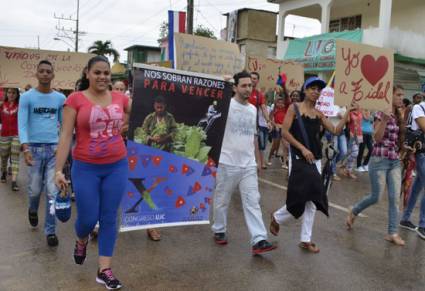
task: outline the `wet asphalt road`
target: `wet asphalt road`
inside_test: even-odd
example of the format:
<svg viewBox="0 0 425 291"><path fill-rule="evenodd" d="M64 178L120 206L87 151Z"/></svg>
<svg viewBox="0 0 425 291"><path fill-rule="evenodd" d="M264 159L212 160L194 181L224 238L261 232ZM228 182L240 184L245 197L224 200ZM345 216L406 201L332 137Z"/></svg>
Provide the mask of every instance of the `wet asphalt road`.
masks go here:
<svg viewBox="0 0 425 291"><path fill-rule="evenodd" d="M295 222L282 226L280 236L269 238L278 244L278 249L262 256L253 257L250 252L249 235L244 222L239 193L234 193L229 211L229 245L217 246L213 241L209 226L196 226L162 229L162 240L158 242L149 241L144 230L119 234L113 266L114 272L124 285L123 290L425 290L425 242L412 232L400 230L400 234L406 241L406 247L397 247L383 240L387 227L387 198L382 196L379 204L365 211L366 217L357 219L354 230L349 232L344 228L344 220L347 214L344 210L368 192L369 187L367 174L361 174L357 181L346 180L335 182L328 199L337 206L330 208L330 218L318 212L312 238L322 250L318 255L304 253L297 245L300 233L300 222ZM19 183L22 190L18 193L10 191L10 182L0 185L0 290L106 290L95 282L97 263L97 250L95 241L89 244L87 261L81 266L75 265L72 258L74 242L73 220L65 224L58 222L59 247L48 248L41 226L31 230L27 220L27 205L24 168L21 172ZM270 212L279 207L285 200L285 191L280 188L288 182L276 159L274 166L262 172L261 177L270 182L260 182L263 215L267 228L270 221ZM44 203L40 203L40 222L44 221ZM417 224L418 212L417 208L412 220Z"/></svg>

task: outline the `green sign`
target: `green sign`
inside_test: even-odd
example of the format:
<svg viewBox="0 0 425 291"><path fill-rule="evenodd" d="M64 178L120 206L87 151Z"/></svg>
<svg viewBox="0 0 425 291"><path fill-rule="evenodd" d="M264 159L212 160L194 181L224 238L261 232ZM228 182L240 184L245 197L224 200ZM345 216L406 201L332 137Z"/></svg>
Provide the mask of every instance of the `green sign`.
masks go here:
<svg viewBox="0 0 425 291"><path fill-rule="evenodd" d="M362 38L362 29L358 29L353 31L336 32L323 34L299 39L290 40L289 43L288 48L284 57L284 60L291 60L299 63L303 63L305 67L305 72L329 71L335 69L336 39L342 39L354 42L361 42Z"/></svg>

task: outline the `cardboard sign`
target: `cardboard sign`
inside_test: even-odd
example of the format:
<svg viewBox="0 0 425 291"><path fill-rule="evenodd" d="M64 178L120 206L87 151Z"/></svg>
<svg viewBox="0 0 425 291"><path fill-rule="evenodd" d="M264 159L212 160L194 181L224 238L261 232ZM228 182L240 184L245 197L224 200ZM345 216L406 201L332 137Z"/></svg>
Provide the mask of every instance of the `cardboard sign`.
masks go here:
<svg viewBox="0 0 425 291"><path fill-rule="evenodd" d="M89 59L95 55L86 53L65 52L17 48L9 47L0 47L0 87L13 87L24 88L27 84L31 84L34 88L39 83L35 77L36 67L41 60L48 60L53 63L55 76L52 82L52 88L63 89L74 89L76 81L80 78L83 70L87 64Z"/></svg>
<svg viewBox="0 0 425 291"><path fill-rule="evenodd" d="M237 44L220 40L216 40L204 37L196 36L187 34L175 33L174 37L175 45L175 68L181 70L210 74L218 76L228 75L232 75L243 70L245 60L243 56L240 52Z"/></svg>
<svg viewBox="0 0 425 291"><path fill-rule="evenodd" d="M335 104L342 106L349 106L352 100L356 101L362 108L374 110L383 110L392 106L392 95L394 68L393 50L392 50L354 43L342 40L337 40L336 66L335 85Z"/></svg>
<svg viewBox="0 0 425 291"><path fill-rule="evenodd" d="M329 117L333 117L337 115L334 105L334 89L330 87L326 87L321 91L321 95L316 103L316 108L326 116Z"/></svg>
<svg viewBox="0 0 425 291"><path fill-rule="evenodd" d="M248 56L246 69L250 72L254 71L260 73L260 79L258 87L261 89L264 88L265 92L266 90L275 88L279 73L285 73L287 77L286 87L289 93L295 90L300 90L304 82L304 65L290 61L285 61L274 59L256 56Z"/></svg>
<svg viewBox="0 0 425 291"><path fill-rule="evenodd" d="M122 213L121 231L161 227L209 223L209 213L217 169L232 91L232 85L220 78L209 75L179 71L160 67L136 64L133 72L134 84L132 111L130 117L129 139L127 145L128 150L129 174L126 194L121 201ZM165 115L160 114L155 99L161 95L165 103Z"/></svg>

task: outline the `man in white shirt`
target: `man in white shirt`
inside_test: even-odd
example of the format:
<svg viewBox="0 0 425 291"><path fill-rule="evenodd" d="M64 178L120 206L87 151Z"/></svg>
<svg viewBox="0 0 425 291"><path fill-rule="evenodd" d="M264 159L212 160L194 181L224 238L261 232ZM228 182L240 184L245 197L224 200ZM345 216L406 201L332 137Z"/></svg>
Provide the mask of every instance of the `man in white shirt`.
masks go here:
<svg viewBox="0 0 425 291"><path fill-rule="evenodd" d="M252 253L255 255L270 251L276 248L276 246L267 241L267 232L262 219L262 214L260 206L260 195L258 187L257 167L255 157L255 148L254 144L255 140L257 112L255 106L249 103L248 100L252 90L251 75L247 72L243 71L234 76L235 83L233 87L235 94L231 100L221 152L217 174L217 182L214 197L213 220L212 230L214 234L215 243L222 245L227 244L226 228L227 224L227 214L232 194L237 186L241 194L243 208L246 223L251 236Z"/></svg>
<svg viewBox="0 0 425 291"><path fill-rule="evenodd" d="M425 239L425 195L423 191L425 187L425 148L421 149L422 150L417 150L415 155L416 161L416 172L417 174L412 187L408 200L407 205L403 213L402 218L400 222L400 227L402 227L414 231L423 239ZM421 130L425 133L425 101L415 105L412 110L411 126L411 130ZM420 213L419 226L414 225L410 220L410 217L416 204L419 195L422 195L420 209ZM425 147L425 144L422 145Z"/></svg>

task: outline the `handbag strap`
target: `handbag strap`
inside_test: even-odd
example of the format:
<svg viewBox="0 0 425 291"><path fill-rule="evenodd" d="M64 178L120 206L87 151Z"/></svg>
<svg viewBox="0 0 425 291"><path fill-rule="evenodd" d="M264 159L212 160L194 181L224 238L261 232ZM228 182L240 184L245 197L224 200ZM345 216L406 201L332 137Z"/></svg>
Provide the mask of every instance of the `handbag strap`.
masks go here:
<svg viewBox="0 0 425 291"><path fill-rule="evenodd" d="M311 150L310 142L305 128L304 123L301 117L301 115L299 111L299 109L296 103L294 103L294 107L296 114L298 125L301 131L302 136L308 150Z"/></svg>

